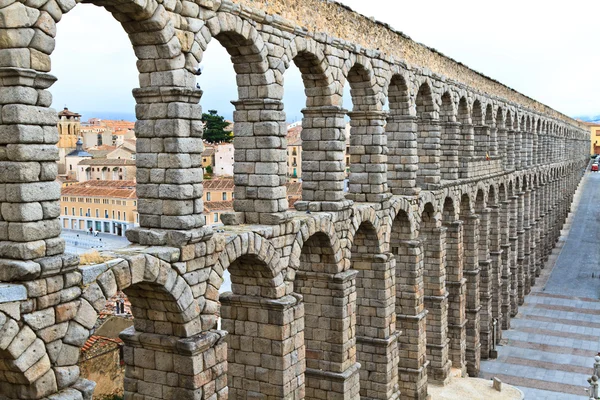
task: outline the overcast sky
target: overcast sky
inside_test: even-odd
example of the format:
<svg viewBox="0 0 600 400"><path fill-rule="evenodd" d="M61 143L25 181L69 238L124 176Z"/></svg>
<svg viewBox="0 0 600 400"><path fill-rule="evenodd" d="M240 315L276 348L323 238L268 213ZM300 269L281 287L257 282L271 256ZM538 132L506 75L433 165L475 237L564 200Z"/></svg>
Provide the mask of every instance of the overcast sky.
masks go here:
<svg viewBox="0 0 600 400"><path fill-rule="evenodd" d="M600 14L600 2L587 0L572 0L567 2L532 0L506 0L498 2L484 2L480 0L433 0L429 1L385 0L342 0L356 11L389 24L417 41L425 44L567 115L580 116L600 114L600 90L597 18ZM60 109L66 105L72 110L84 113L84 119L94 116L105 118L133 118L135 102L130 90L138 86L136 59L126 34L117 22L104 9L81 3L58 24L57 45L52 57L53 73L60 79L51 90L54 95L53 107ZM204 110L213 109L231 119L233 107L229 102L236 99L235 75L227 53L216 41L211 41L204 58L204 70L198 81L205 92L201 101ZM290 122L301 118L300 111L305 102L299 72L294 68L286 73L284 104ZM344 106L351 107L347 94Z"/></svg>

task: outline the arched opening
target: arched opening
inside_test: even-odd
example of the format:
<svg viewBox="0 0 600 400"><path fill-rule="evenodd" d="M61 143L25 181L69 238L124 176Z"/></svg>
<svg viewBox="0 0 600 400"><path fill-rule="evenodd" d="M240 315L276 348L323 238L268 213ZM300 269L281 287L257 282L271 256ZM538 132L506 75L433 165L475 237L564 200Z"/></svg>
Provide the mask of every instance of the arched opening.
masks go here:
<svg viewBox="0 0 600 400"><path fill-rule="evenodd" d="M449 378L451 363L448 358L448 299L446 287L446 255L445 251L446 239L446 229L441 226L440 217L431 203L427 203L422 213L419 234L419 238L423 246L424 278L424 295L425 307L428 311L427 334L427 358L430 362L431 373L430 377L433 381L445 383Z"/></svg>
<svg viewBox="0 0 600 400"><path fill-rule="evenodd" d="M410 109L408 89L405 79L402 75L394 75L391 80L388 88L389 114L385 128L386 132L388 148L388 170L387 175L388 183L393 194L410 194L414 189L416 182L416 175L415 168L418 164L415 162L410 162L411 157L417 156L416 150L412 145L416 140L416 133L415 117L410 115Z"/></svg>
<svg viewBox="0 0 600 400"><path fill-rule="evenodd" d="M304 88L306 99L306 107L301 111L303 115L300 136L297 128L293 128L288 131L288 158L292 165L290 172L293 179L301 170L301 193L302 203L296 203L295 207L302 211L308 209L306 203L313 202L336 202L344 199L344 179L345 175L344 166L341 162L344 156L346 146L345 123L343 119L345 112L339 105L340 100L333 84L325 57L319 48L313 42L300 42L297 55L289 55L290 59L288 70L294 65L299 69ZM296 78L293 70L286 72L285 78L286 82L284 88L295 87ZM325 126L318 122L325 118L333 122L332 126ZM298 167L294 167L294 157L297 157ZM294 149L302 154L294 156ZM286 101L290 94L286 92L284 97ZM292 85L288 85L287 80L292 80ZM337 163L330 160L337 160Z"/></svg>
<svg viewBox="0 0 600 400"><path fill-rule="evenodd" d="M342 255L337 243L323 232L316 232L306 240L302 246L299 262L299 266L294 283L295 291L303 296L305 309L304 320L304 342L306 346L306 399L319 399L325 397L328 392L338 392L341 396L352 387L359 387L359 373L356 361L356 347L355 332L352 328L356 322L356 288L352 281L357 277L354 271L342 272ZM332 382L343 382L343 385L333 385Z"/></svg>
<svg viewBox="0 0 600 400"><path fill-rule="evenodd" d="M473 211L469 195L465 193L461 196L460 209L460 218L463 222L463 272L466 279L466 352L465 356L466 360L467 372L470 376L477 376L480 368L480 335L479 330L480 324L479 307L480 309L479 290L479 280L478 249L479 217Z"/></svg>
<svg viewBox="0 0 600 400"><path fill-rule="evenodd" d="M423 83L419 88L416 99L417 133L417 153L419 161L416 180L416 186L423 189L434 188L440 183L440 136L438 114L435 108L432 91L430 87L427 83Z"/></svg>
<svg viewBox="0 0 600 400"><path fill-rule="evenodd" d="M460 140L460 146L459 167L460 169L459 178L467 178L470 176L469 165L474 155L474 126L470 115L468 103L465 97L461 97L459 101L458 110L458 120L460 124L461 135Z"/></svg>
<svg viewBox="0 0 600 400"><path fill-rule="evenodd" d="M387 143L385 132L386 114L376 96L373 70L362 60L357 60L349 70L346 78L350 89L350 96L352 100L352 111L348 113L350 120L349 148L350 154L349 198L357 202L380 202L387 196L387 163L385 150Z"/></svg>
<svg viewBox="0 0 600 400"><path fill-rule="evenodd" d="M490 255L490 227L491 211L486 204L484 191L480 189L476 193L475 207L475 211L479 218L478 264L480 271L480 283L479 287L480 305L480 329L481 351L481 357L485 359L489 358L489 353L491 348L492 306L491 296L492 280L492 261Z"/></svg>
<svg viewBox="0 0 600 400"><path fill-rule="evenodd" d="M426 314L423 296L424 291L423 274L422 246L417 237L417 231L411 222L407 212L403 210L399 210L392 224L390 240L391 251L396 260L396 310L398 329L404 333L398 338L399 364L399 381L401 393L412 398L425 398L427 394L427 383L426 328Z"/></svg>
<svg viewBox="0 0 600 400"><path fill-rule="evenodd" d="M498 151L497 134L497 128L495 120L493 107L492 104L488 103L485 113L485 124L488 130L488 134L487 149L485 154L487 159L497 156Z"/></svg>
<svg viewBox="0 0 600 400"><path fill-rule="evenodd" d="M461 133L460 124L457 120L453 102L450 93L446 92L442 97L442 104L440 112L441 134L441 156L440 160L441 172L441 180L453 180L458 179L459 165L459 158Z"/></svg>
<svg viewBox="0 0 600 400"><path fill-rule="evenodd" d="M443 225L446 229L446 285L448 293L448 336L450 340L449 347L449 359L451 360L453 368L459 369L463 374L466 373L465 354L466 335L465 324L466 320L465 309L466 305L465 290L465 285L466 281L463 272L463 259L464 255L463 246L463 221L457 220L457 212L452 197L447 197L444 202L442 215Z"/></svg>
<svg viewBox="0 0 600 400"><path fill-rule="evenodd" d="M505 125L505 129L506 133L504 150L505 157L504 166L506 171L510 171L514 170L515 164L515 154L516 138L513 117L513 115L510 110L506 110Z"/></svg>
<svg viewBox="0 0 600 400"><path fill-rule="evenodd" d="M472 122L474 125L474 156L479 160L484 159L488 151L489 135L489 127L485 125L485 115L482 104L479 99L476 99L473 104L472 113Z"/></svg>
<svg viewBox="0 0 600 400"><path fill-rule="evenodd" d="M303 311L304 307L298 296L280 296L284 293L282 276L272 270L275 265L268 265L262 257L257 254L246 254L240 256L231 263L227 270L231 274L232 292L227 292L220 295L222 327L228 333L225 339L227 343L227 386L228 394L231 398L242 399L258 396L273 396L279 398L294 398L304 393L305 346L302 340Z"/></svg>
<svg viewBox="0 0 600 400"><path fill-rule="evenodd" d="M396 317L394 307L396 293L394 261L389 254L382 253L380 241L374 226L369 222L362 222L354 235L351 250L351 269L359 272L356 276L356 326L357 360L361 365L360 374L360 392L362 397L389 398L395 393L398 382L398 372L397 365L398 361L396 327Z"/></svg>

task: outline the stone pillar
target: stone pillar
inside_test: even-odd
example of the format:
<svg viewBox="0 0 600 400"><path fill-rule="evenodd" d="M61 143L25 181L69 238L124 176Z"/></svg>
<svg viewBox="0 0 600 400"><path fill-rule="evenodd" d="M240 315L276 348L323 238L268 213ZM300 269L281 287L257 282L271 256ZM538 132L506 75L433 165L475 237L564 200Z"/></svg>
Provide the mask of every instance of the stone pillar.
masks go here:
<svg viewBox="0 0 600 400"><path fill-rule="evenodd" d="M515 149L517 144L516 141L516 132L512 129L510 129L505 132L506 138L506 157L505 170L510 171L514 170L516 165L515 154Z"/></svg>
<svg viewBox="0 0 600 400"><path fill-rule="evenodd" d="M524 225L525 202L524 204L525 197L525 193L521 191L518 195L517 204L517 211L518 221L517 225L518 245L518 254L517 258L518 272L518 279L517 277L518 284L517 293L518 305L523 305L524 301L526 283L525 281L526 277L525 268L525 249L529 250L528 243L526 241Z"/></svg>
<svg viewBox="0 0 600 400"><path fill-rule="evenodd" d="M441 179L440 168L440 129L439 120L431 118L418 119L418 128L417 145L418 161L417 180L416 185L421 188L430 190L438 188Z"/></svg>
<svg viewBox="0 0 600 400"><path fill-rule="evenodd" d="M302 201L296 203L296 208L300 210L323 211L332 211L346 209L350 204L345 200L344 189L344 181L345 177L344 164L346 143L345 138L345 120L346 110L333 106L303 108L302 153Z"/></svg>
<svg viewBox="0 0 600 400"><path fill-rule="evenodd" d="M532 238L532 221L531 217L532 213L531 202L531 189L527 188L525 191L523 201L523 219L524 241L524 258L523 263L524 285L524 296L529 294L531 290L532 280L532 276L531 272L533 268L531 264ZM524 297L523 298L521 304L524 302Z"/></svg>
<svg viewBox="0 0 600 400"><path fill-rule="evenodd" d="M400 395L398 380L398 364L399 360L398 343L400 332L396 330L395 298L396 294L396 272L395 268L396 260L391 253L374 255L361 254L352 264L353 268L360 270L357 279L357 321L356 325L357 359L361 366L360 371L360 390L361 398L380 399L397 399Z"/></svg>
<svg viewBox="0 0 600 400"><path fill-rule="evenodd" d="M510 233L512 221L511 218L511 200L501 202L500 220L501 234L501 242L502 256L501 258L502 266L500 274L501 284L501 296L502 300L501 307L501 320L502 330L506 330L510 329L511 305L511 285L513 262L512 248L510 239L511 235Z"/></svg>
<svg viewBox="0 0 600 400"><path fill-rule="evenodd" d="M285 186L287 169L286 162L287 143L285 138L287 133L285 121L286 115L281 101L273 99L244 99L232 103L237 107L234 116L234 144L235 148L234 179L235 183L234 198L234 209L239 217L227 222L229 224L278 224L287 221L288 203ZM305 166L303 162L303 171Z"/></svg>
<svg viewBox="0 0 600 400"><path fill-rule="evenodd" d="M541 149L540 148L539 131L538 129L534 127L533 130L531 137L532 135L532 147L531 151L532 159L531 166L535 166L539 165L540 158L540 153Z"/></svg>
<svg viewBox="0 0 600 400"><path fill-rule="evenodd" d="M499 152L498 151L499 146L498 141L498 129L493 122L492 124L489 128L489 137L488 154L491 158L492 157L498 156Z"/></svg>
<svg viewBox="0 0 600 400"><path fill-rule="evenodd" d="M390 115L387 120L386 131L388 147L388 184L393 195L411 195L418 194L420 189L416 188L416 175L418 167L417 140L417 128L416 117L412 116Z"/></svg>
<svg viewBox="0 0 600 400"><path fill-rule="evenodd" d="M521 129L521 169L526 169L530 168L529 149L529 143L530 133L525 131L523 127Z"/></svg>
<svg viewBox="0 0 600 400"><path fill-rule="evenodd" d="M359 370L361 365L356 362L356 336L353 328L356 324L356 280L357 271L352 270L335 274L301 271L297 271L295 284L297 292L301 293L305 300L305 317L304 338L306 345L306 399L349 399L358 400L360 396Z"/></svg>
<svg viewBox="0 0 600 400"><path fill-rule="evenodd" d="M395 255L397 260L396 275L396 310L398 326L402 333L398 340L399 358L399 375L400 391L403 397L422 400L427 399L427 368L429 363L426 359L426 311L424 305L423 258L422 244L419 240L402 241Z"/></svg>
<svg viewBox="0 0 600 400"><path fill-rule="evenodd" d="M466 280L466 317L467 321L466 328L466 357L467 371L470 376L478 376L480 369L481 348L480 337L480 311L481 309L479 291L480 277L480 271L478 255L479 231L479 216L474 214L466 217L464 221L464 229L463 233L464 243L464 273Z"/></svg>
<svg viewBox="0 0 600 400"><path fill-rule="evenodd" d="M387 138L384 127L387 113L383 111L357 111L349 113L351 129L350 136L350 163L349 192L346 197L357 202L381 202L388 199L392 195L388 192L387 181Z"/></svg>
<svg viewBox="0 0 600 400"><path fill-rule="evenodd" d="M132 326L121 333L120 337L125 344L124 353L124 360L126 367L124 385L124 398L129 400L138 399L142 400L159 399L207 399L224 400L228 399L227 374L227 345L224 339L226 332L220 331L208 331L189 338L180 338L164 335L136 332Z"/></svg>
<svg viewBox="0 0 600 400"><path fill-rule="evenodd" d="M198 102L202 94L201 90L178 87L150 87L133 90L137 102L136 113L138 120L136 124L137 148L136 167L139 221L140 227L126 231L129 241L146 245L174 245L170 231L191 231L208 232L210 229L202 229L205 223L202 198L203 192L202 152L204 148L202 140L203 126L201 119L202 111Z"/></svg>
<svg viewBox="0 0 600 400"><path fill-rule="evenodd" d="M523 169L525 165L524 160L524 148L523 150L524 143L523 138L523 134L521 130L517 130L515 133L515 142L514 140L515 146L515 170L519 170Z"/></svg>
<svg viewBox="0 0 600 400"><path fill-rule="evenodd" d="M466 343L466 316L465 312L466 302L466 280L463 274L463 221L455 221L446 225L447 230L446 235L446 263L447 279L446 284L448 292L448 336L450 340L449 347L449 357L452 363L452 367L461 370L463 377L466 373L466 363L465 359Z"/></svg>
<svg viewBox="0 0 600 400"><path fill-rule="evenodd" d="M28 260L61 254L64 250L64 241L60 238L61 226L58 218L60 214L60 184L56 182L58 153L56 145L58 141L57 118L56 112L50 108L52 97L47 90L57 79L53 76L27 69L0 68L2 83L0 87L0 145L2 149L0 180L0 202L1 206L0 231L0 258L9 259Z"/></svg>
<svg viewBox="0 0 600 400"><path fill-rule="evenodd" d="M469 178L470 176L469 166L470 162L473 158L475 153L474 140L474 125L470 121L466 122L461 122L461 136L462 144L459 159L460 166L459 175L460 178Z"/></svg>
<svg viewBox="0 0 600 400"><path fill-rule="evenodd" d="M490 127L485 125L476 125L474 128L474 154L476 158L480 158L489 155L490 131Z"/></svg>
<svg viewBox="0 0 600 400"><path fill-rule="evenodd" d="M492 205L490 208L490 244L491 274L492 318L497 320L496 329L496 339L498 343L502 336L501 322L502 318L502 306L503 302L502 291L502 279L503 261L501 245L502 234L501 229L507 225L501 225L501 211L499 205ZM492 332L494 328L493 322L491 328Z"/></svg>
<svg viewBox="0 0 600 400"><path fill-rule="evenodd" d="M479 288L480 300L480 325L481 357L485 359L489 358L489 353L491 348L492 302L492 261L490 257L489 249L490 235L489 237L490 223L490 216L491 210L488 208L478 211L480 217L479 226L478 260L480 271L480 284Z"/></svg>
<svg viewBox="0 0 600 400"><path fill-rule="evenodd" d="M421 236L427 236L423 239L424 255L424 270L425 306L428 312L427 321L427 358L430 362L430 380L444 384L448 383L451 364L448 357L449 340L447 335L448 331L448 293L446 289L445 243L446 237L446 228L442 227L420 232Z"/></svg>
<svg viewBox="0 0 600 400"><path fill-rule="evenodd" d="M459 156L461 149L461 124L453 121L444 121L442 124L442 143L440 163L441 165L441 180L457 180L459 177Z"/></svg>
<svg viewBox="0 0 600 400"><path fill-rule="evenodd" d="M509 170L508 156L507 129L505 129L503 125L502 125L497 128L498 153L501 157L502 161L502 165L505 171Z"/></svg>
<svg viewBox="0 0 600 400"><path fill-rule="evenodd" d="M222 328L228 332L226 339L228 350L228 386L230 399L259 397L264 399L303 398L305 393L304 374L306 368L304 335L304 306L301 295L289 295L279 299L272 299L226 293L220 296L222 323Z"/></svg>

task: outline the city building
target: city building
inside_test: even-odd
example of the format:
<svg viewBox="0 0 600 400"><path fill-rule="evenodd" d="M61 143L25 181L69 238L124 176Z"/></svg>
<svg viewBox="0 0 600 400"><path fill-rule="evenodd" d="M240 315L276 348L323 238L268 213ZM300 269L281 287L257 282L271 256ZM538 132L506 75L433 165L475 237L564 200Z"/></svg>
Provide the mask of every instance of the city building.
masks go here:
<svg viewBox="0 0 600 400"><path fill-rule="evenodd" d="M78 139L76 143L76 148L72 151L67 154L64 158L65 168L65 172L61 175L66 175L68 179L80 181L78 174L78 167L79 163L85 160L90 160L94 157L91 154L83 149L83 144L81 139Z"/></svg>
<svg viewBox="0 0 600 400"><path fill-rule="evenodd" d="M233 176L234 151L234 147L233 143L222 143L214 145L214 162L213 173L218 176Z"/></svg>
<svg viewBox="0 0 600 400"><path fill-rule="evenodd" d="M220 201L228 201L233 200L234 185L234 181L232 177L214 177L216 178L205 180L203 183L203 202Z"/></svg>
<svg viewBox="0 0 600 400"><path fill-rule="evenodd" d="M202 167L206 169L209 166L214 169L215 163L214 157L215 153L214 145L205 142L204 145L205 146L204 150L202 154Z"/></svg>
<svg viewBox="0 0 600 400"><path fill-rule="evenodd" d="M590 129L590 143L591 145L590 154L600 154L600 123L596 122L590 122L586 123Z"/></svg>
<svg viewBox="0 0 600 400"><path fill-rule="evenodd" d="M136 181L136 164L135 160L129 159L113 159L105 158L103 159L88 159L80 161L77 167L77 180L80 182L84 182L90 180L127 180Z"/></svg>
<svg viewBox="0 0 600 400"><path fill-rule="evenodd" d="M133 180L92 180L63 187L61 193L61 213L60 217L62 228L69 229L87 231L91 228L94 231L124 236L127 229L134 228L138 223L136 184Z"/></svg>
<svg viewBox="0 0 600 400"><path fill-rule="evenodd" d="M72 149L76 147L76 142L80 136L81 124L81 115L71 111L66 107L62 111L58 113L59 120L57 125L59 136L59 141L57 145L59 148L68 149Z"/></svg>

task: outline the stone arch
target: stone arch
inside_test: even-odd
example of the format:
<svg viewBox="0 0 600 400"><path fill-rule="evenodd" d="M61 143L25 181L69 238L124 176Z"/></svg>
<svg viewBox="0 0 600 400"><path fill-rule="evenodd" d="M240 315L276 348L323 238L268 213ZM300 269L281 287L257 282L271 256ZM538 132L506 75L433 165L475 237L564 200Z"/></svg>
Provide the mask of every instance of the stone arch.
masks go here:
<svg viewBox="0 0 600 400"><path fill-rule="evenodd" d="M457 111L450 91L445 91L441 98L440 116L441 128L441 155L440 159L441 175L441 180L453 180L458 179L459 167L459 156L461 141L460 128L460 124L457 120Z"/></svg>
<svg viewBox="0 0 600 400"><path fill-rule="evenodd" d="M442 208L442 219L443 225L446 229L445 257L446 277L446 286L448 294L448 310L447 314L448 322L449 356L453 367L466 372L465 355L465 344L466 336L465 323L466 317L465 313L466 307L465 288L465 284L463 272L463 260L464 256L463 241L463 227L464 221L458 220L458 203L450 194L444 198L444 202Z"/></svg>
<svg viewBox="0 0 600 400"><path fill-rule="evenodd" d="M301 270L302 255L305 248L310 251L314 250L318 256L318 247L324 246L330 249L325 255L329 261L325 263L313 272L336 273L341 272L348 268L342 260L344 259L341 245L333 224L329 218L317 217L302 221L300 229L296 235L292 246L287 279L294 281L296 272Z"/></svg>
<svg viewBox="0 0 600 400"><path fill-rule="evenodd" d="M424 283L424 303L429 316L426 326L427 346L427 357L429 361L432 374L431 378L435 381L446 382L449 378L451 362L448 358L448 301L446 285L447 276L445 262L446 228L441 226L441 214L432 202L426 202L423 207L420 217L419 238L423 247Z"/></svg>
<svg viewBox="0 0 600 400"><path fill-rule="evenodd" d="M404 70L400 70L392 73L390 79L386 81L387 85L384 89L384 92L387 93L389 105L389 111L391 116L409 116L411 107L410 108L409 80Z"/></svg>
<svg viewBox="0 0 600 400"><path fill-rule="evenodd" d="M440 171L439 167L440 153L440 133L438 108L436 103L432 86L428 80L426 80L419 85L415 101L416 106L417 138L417 155L419 160L416 179L416 186L425 189L432 185L435 187L440 181Z"/></svg>
<svg viewBox="0 0 600 400"><path fill-rule="evenodd" d="M360 54L350 54L350 56L345 62L342 68L343 79L341 84L345 85L347 82L350 86L350 90L353 106L352 112L371 111L381 111L382 105L378 98L381 94L376 92L376 79L370 59Z"/></svg>
<svg viewBox="0 0 600 400"><path fill-rule="evenodd" d="M219 41L229 54L237 75L247 77L239 79L237 83L239 100L266 98L281 100L281 85L275 81L273 71L269 68L267 47L258 31L252 26L250 22L230 13L224 12L217 12L214 17L207 20L200 34L195 37L197 42L202 49L206 49L213 38ZM262 81L260 85L255 84L257 79Z"/></svg>
<svg viewBox="0 0 600 400"><path fill-rule="evenodd" d="M222 328L229 333L225 338L227 345L227 383L229 395L239 399L259 394L266 395L276 393L284 397L304 391L303 375L304 371L304 345L300 339L303 329L289 329L291 325L297 324L302 325L303 306L300 296L285 293L284 271L279 252L269 240L255 232L246 232L229 239L212 270L211 274L221 275L225 269L230 272L233 292L227 292L220 295L222 322ZM273 368L273 359L288 358L290 370ZM256 375L256 370L264 371L271 379L267 379L262 374Z"/></svg>
<svg viewBox="0 0 600 400"><path fill-rule="evenodd" d="M382 245L376 217L374 211L369 215L364 211L361 219L355 218L351 228L356 231L348 235L352 242L350 254L351 271L356 271L356 339L357 361L361 364L360 377L360 393L365 396L378 392L386 398L392 397L398 382L398 361L397 344L396 317L394 306L396 297L395 260L390 253L382 252Z"/></svg>
<svg viewBox="0 0 600 400"><path fill-rule="evenodd" d="M257 233L247 232L230 238L223 250L219 253L217 261L211 273L215 280L211 293L218 292L223 281L223 271L230 271L233 294L240 295L259 296L264 298L275 299L279 298L287 293L284 284L285 272L281 258L281 252L275 248L269 240ZM217 301L213 296L207 296L207 301Z"/></svg>
<svg viewBox="0 0 600 400"><path fill-rule="evenodd" d="M361 207L353 209L355 211L350 225L348 234L349 246L351 249L354 245L355 234L358 232L360 227L364 225L369 227L368 230L372 229L376 236L377 242L374 249L375 253L370 254L378 254L386 251L386 233L382 225L380 218L372 207Z"/></svg>
<svg viewBox="0 0 600 400"><path fill-rule="evenodd" d="M324 52L325 50L323 45L310 38L304 38L298 36L291 40L289 45L285 50L285 54L283 58L282 69L277 72L283 74L292 63L296 64L301 73L302 78L307 99L306 108L314 107L333 106L341 107L341 87L334 77Z"/></svg>

